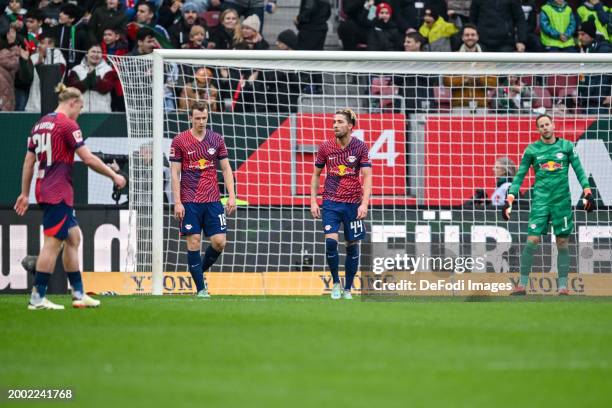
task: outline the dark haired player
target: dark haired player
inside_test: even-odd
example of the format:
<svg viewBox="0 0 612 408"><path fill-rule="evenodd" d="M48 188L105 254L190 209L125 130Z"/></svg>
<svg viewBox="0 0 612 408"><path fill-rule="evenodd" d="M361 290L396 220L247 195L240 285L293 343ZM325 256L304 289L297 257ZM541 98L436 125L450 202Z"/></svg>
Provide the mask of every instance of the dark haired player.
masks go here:
<svg viewBox="0 0 612 408"><path fill-rule="evenodd" d="M314 218L322 217L326 248L326 258L333 278L332 299L352 299L351 289L359 264L359 241L364 239L366 231L363 221L367 215L372 183L372 173L368 145L351 135L356 122L356 115L351 109L344 109L335 112L333 126L335 138L322 143L318 150L311 182L311 213ZM345 280L344 292L342 291L338 271L338 232L341 224L343 224L346 243ZM320 208L317 201L321 172L327 165L327 172L323 195L323 204ZM360 172L363 177L363 189L360 179Z"/></svg>
<svg viewBox="0 0 612 408"><path fill-rule="evenodd" d="M520 187L529 168L533 166L536 178L533 190L533 199L528 224L528 238L521 256L520 269L520 282L511 295L525 295L533 260L533 255L540 241L540 236L547 233L549 224L552 224L558 250L557 264L558 268L558 295L568 295L567 282L570 259L568 242L574 226L568 176L569 165L571 164L583 189L583 208L590 213L594 208L594 202L588 181L572 142L554 136L554 127L550 116L544 114L536 117L536 126L541 138L526 148L517 173L509 190L502 212L503 219L509 220L512 208L512 204L519 192Z"/></svg>

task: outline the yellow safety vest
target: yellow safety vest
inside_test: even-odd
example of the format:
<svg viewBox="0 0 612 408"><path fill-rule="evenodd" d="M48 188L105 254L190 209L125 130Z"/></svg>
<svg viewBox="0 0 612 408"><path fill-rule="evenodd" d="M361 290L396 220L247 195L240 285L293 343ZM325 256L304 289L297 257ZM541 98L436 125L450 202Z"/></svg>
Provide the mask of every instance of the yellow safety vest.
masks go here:
<svg viewBox="0 0 612 408"><path fill-rule="evenodd" d="M576 9L582 23L588 20L593 16L597 32L603 35L606 40L609 40L609 35L607 27L603 26L598 16L596 11L588 8L583 5Z"/></svg>
<svg viewBox="0 0 612 408"><path fill-rule="evenodd" d="M549 20L551 26L560 33L564 33L571 22L571 17L572 11L570 7L566 5L566 7L560 12L554 8L549 4L547 4L542 7L541 12L545 13ZM557 38L550 37L541 29L541 42L546 47L568 48L575 45L574 39L570 38L564 42Z"/></svg>

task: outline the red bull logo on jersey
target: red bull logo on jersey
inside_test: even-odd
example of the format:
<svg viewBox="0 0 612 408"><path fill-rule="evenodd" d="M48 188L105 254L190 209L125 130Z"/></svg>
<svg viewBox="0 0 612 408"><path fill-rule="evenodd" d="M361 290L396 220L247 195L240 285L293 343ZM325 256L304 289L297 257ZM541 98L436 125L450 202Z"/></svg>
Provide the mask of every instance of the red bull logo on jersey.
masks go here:
<svg viewBox="0 0 612 408"><path fill-rule="evenodd" d="M563 168L563 164L553 161L548 161L546 162L541 164L540 167L542 170L551 171L555 171Z"/></svg>
<svg viewBox="0 0 612 408"><path fill-rule="evenodd" d="M202 158L193 162L192 163L190 167L193 169L198 169L202 170L206 168L209 161L206 159Z"/></svg>
<svg viewBox="0 0 612 408"><path fill-rule="evenodd" d="M334 175L342 176L355 174L355 170L351 167L344 165L338 165L335 172L336 174Z"/></svg>

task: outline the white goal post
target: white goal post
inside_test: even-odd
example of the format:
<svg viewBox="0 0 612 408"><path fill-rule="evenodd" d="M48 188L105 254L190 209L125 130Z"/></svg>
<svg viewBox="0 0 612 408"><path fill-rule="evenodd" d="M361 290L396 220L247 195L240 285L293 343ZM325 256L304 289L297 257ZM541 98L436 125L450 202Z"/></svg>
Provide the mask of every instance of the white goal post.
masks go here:
<svg viewBox="0 0 612 408"><path fill-rule="evenodd" d="M163 292L165 229L167 225L163 219L169 215L164 209L164 162L165 144L168 109L165 105L167 90L169 64L259 70L290 71L300 74L300 87L309 83L302 79L303 74L350 77L359 82L360 77L368 76L366 89L371 89L371 75L396 77L403 76L436 76L465 75L499 76L520 75L533 77L560 75L572 76L589 75L612 75L612 54L504 53L468 53L346 52L210 50L155 50L152 56L136 59L128 57L112 57L126 93L127 117L131 138L133 123L138 122L140 137L146 139L146 132L152 131L152 146L150 216L150 244L143 250L150 253L145 270L152 271L152 294L160 296ZM420 160L425 144L410 146L419 137L415 129L424 118L406 114L406 126L415 136L405 141L405 150L396 154L403 156L407 170L397 174L390 172L387 177L411 177L417 181L407 188L411 193L401 193L396 197L387 194L378 203L381 209L378 217L382 226L371 233L386 237L397 233L390 227L386 230L384 225L409 218L407 212L417 212L420 220L423 208L429 205L426 189L422 180L431 165ZM372 98L369 94L347 96L334 89L330 95L325 89L319 100L310 94L300 93L299 101L310 101L315 113L317 101L323 100L328 113L332 113L335 106L327 105L327 96L350 102L362 98ZM549 107L547 112L577 123L585 113L577 110L571 115L569 109L560 114ZM452 118L458 122L481 114L474 106L473 113L468 110L454 112ZM443 212L454 204L441 200L429 206L439 212L437 220L443 220ZM475 209L461 209L459 223L466 223L475 216ZM147 201L135 202L135 195L130 195L130 212L138 211L137 206L148 206ZM515 117L514 113L496 113L491 115L507 119ZM532 117L542 110L530 109L523 114ZM415 115L440 113L416 109ZM608 210L601 222L607 226L610 216ZM151 85L151 102L146 100L149 94L143 88ZM292 166L292 186L295 190L294 168ZM303 206L302 201L295 200L293 206ZM129 255L137 259L136 247ZM189 122L180 122L184 131ZM414 203L405 197L411 194L414 198ZM446 232L455 230L439 225ZM390 112L378 107L380 113ZM317 267L323 271L325 262ZM304 153L313 147L305 146ZM441 80L435 91L442 87ZM496 99L492 93L487 98ZM498 224L499 220L490 221Z"/></svg>

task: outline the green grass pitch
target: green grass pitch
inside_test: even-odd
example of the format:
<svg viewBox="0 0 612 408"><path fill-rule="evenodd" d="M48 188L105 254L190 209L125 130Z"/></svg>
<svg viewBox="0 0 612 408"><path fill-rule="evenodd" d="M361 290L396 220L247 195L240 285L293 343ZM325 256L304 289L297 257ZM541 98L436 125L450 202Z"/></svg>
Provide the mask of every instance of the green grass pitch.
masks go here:
<svg viewBox="0 0 612 408"><path fill-rule="evenodd" d="M452 299L421 298L398 302L332 301L326 297L216 297L208 302L190 297L105 297L99 310L26 311L26 295L1 295L0 308L0 406L165 407L199 406L204 407L469 407L612 407L612 298L549 298L505 299L480 302ZM75 394L73 402L9 403L6 399L7 388L72 388ZM50 296L52 300L69 306L68 296Z"/></svg>

